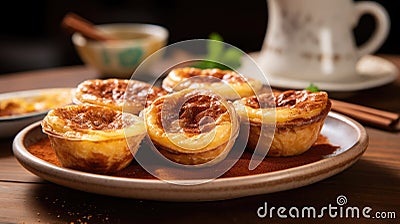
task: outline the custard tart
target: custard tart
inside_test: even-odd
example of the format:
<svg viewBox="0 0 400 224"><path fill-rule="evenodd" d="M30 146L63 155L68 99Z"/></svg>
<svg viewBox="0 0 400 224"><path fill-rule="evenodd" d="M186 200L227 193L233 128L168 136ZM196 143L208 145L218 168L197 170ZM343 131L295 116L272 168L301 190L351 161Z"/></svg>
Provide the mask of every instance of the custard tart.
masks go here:
<svg viewBox="0 0 400 224"><path fill-rule="evenodd" d="M212 69L201 69L189 67L173 69L162 82L162 87L169 92L178 91L188 88L205 88L214 91L227 99L231 100L254 95L262 89L262 82L250 78L246 78L235 72L230 70Z"/></svg>
<svg viewBox="0 0 400 224"><path fill-rule="evenodd" d="M137 115L145 106L149 105L152 101L160 96L167 94L167 92L162 89L137 80L115 79L106 79L104 80L98 79L87 80L79 84L74 95L73 101L77 104L86 103L97 105L106 106L118 110L126 110L126 111Z"/></svg>
<svg viewBox="0 0 400 224"><path fill-rule="evenodd" d="M325 119L331 107L331 103L326 92L310 92L305 90L301 91L290 90L280 93L265 93L258 96L245 97L234 102L235 109L241 118L241 122L245 125L249 125L247 148L254 150L258 145L264 150L268 150L268 156L291 156L300 154L308 150L315 142L319 135ZM268 136L262 134L262 130L270 129L273 128L274 132L273 139L270 132L265 132ZM270 145L266 145L269 141Z"/></svg>
<svg viewBox="0 0 400 224"><path fill-rule="evenodd" d="M143 114L147 131L152 142L158 152L171 161L179 164L200 166L205 165L213 165L223 160L227 155L231 149L238 135L239 129L239 118L234 109L233 105L217 94L211 91L202 89L186 89L181 91L164 96L157 99L148 107L144 109Z"/></svg>
<svg viewBox="0 0 400 224"><path fill-rule="evenodd" d="M50 111L46 116L42 122L42 131L48 135L52 147L55 151L58 158L62 165L69 168L96 173L111 173L120 170L128 165L132 160L146 132L143 120L136 115L125 113L105 107L85 104L79 105L71 105L57 108Z"/></svg>

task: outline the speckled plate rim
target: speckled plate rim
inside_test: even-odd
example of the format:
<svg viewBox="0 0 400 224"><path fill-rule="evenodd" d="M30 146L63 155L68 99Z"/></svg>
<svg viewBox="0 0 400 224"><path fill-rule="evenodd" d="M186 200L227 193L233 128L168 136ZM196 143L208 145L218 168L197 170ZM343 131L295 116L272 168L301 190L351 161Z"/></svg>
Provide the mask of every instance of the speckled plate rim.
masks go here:
<svg viewBox="0 0 400 224"><path fill-rule="evenodd" d="M34 156L27 151L24 144L28 135L37 132L36 137L40 139L40 122L37 122L23 129L16 137L13 144L13 151L16 158L27 170L40 177L51 182L67 187L88 192L112 196L141 199L168 201L208 201L229 199L275 192L296 188L314 183L334 175L344 170L353 164L362 156L368 145L368 136L363 126L357 122L345 116L330 111L325 126L338 124L338 123L353 133L352 144L348 147L319 161L293 168L262 174L238 177L223 178L219 178L209 182L197 185L182 185L172 184L159 180L140 179L108 176L89 173L59 167L44 161Z"/></svg>

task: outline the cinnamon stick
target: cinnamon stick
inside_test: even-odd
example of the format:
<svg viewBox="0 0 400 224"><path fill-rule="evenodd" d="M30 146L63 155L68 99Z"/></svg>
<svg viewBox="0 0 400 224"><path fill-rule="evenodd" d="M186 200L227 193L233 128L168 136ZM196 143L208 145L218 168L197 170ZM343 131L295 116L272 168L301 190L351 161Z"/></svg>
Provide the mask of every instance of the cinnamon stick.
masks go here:
<svg viewBox="0 0 400 224"><path fill-rule="evenodd" d="M378 127L384 128L390 130L399 130L400 128L399 124L400 116L399 114L394 113L364 106L353 104L331 99L332 105L332 110L342 113L348 116L365 123Z"/></svg>
<svg viewBox="0 0 400 224"><path fill-rule="evenodd" d="M373 108L360 105L353 104L341 101L331 99L331 101L334 105L335 103L335 107L343 107L360 111L371 114L375 114L392 120L397 120L400 118L400 114L398 114L391 112L380 110Z"/></svg>
<svg viewBox="0 0 400 224"><path fill-rule="evenodd" d="M94 25L90 22L74 13L68 13L64 18L62 21L62 27L66 28L66 29L81 33L85 37L93 40L102 41L116 40L117 39L109 35L103 33L94 27Z"/></svg>

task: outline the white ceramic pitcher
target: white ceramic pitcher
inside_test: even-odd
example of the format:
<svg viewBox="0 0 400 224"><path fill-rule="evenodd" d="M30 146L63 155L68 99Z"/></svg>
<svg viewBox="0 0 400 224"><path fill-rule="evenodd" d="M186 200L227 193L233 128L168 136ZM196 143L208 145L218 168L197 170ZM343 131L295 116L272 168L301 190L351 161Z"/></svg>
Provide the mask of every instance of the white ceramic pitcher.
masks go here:
<svg viewBox="0 0 400 224"><path fill-rule="evenodd" d="M377 50L387 37L390 25L390 21L386 11L382 6L374 2L368 1L354 2L350 0L267 0L269 16L267 31L259 59L259 63L264 72L273 76L284 76L289 78L313 81L331 81L352 79L356 74L356 63L363 55L370 54ZM369 40L360 46L356 46L353 34L353 28L358 24L359 18L364 14L370 14L375 18L376 28Z"/></svg>

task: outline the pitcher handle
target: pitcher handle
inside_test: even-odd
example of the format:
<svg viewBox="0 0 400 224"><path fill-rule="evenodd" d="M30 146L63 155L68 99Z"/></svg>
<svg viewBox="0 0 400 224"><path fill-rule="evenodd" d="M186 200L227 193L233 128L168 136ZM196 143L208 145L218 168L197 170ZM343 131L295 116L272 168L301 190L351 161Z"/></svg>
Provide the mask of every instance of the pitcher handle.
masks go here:
<svg viewBox="0 0 400 224"><path fill-rule="evenodd" d="M389 32L390 26L390 19L386 10L379 4L375 2L369 1L364 1L366 2L360 1L355 3L355 10L357 21L358 21L360 17L364 14L369 14L373 16L376 22L376 27L374 32L370 38L363 44L358 48L357 54L359 58L365 55L375 52L383 43L387 37Z"/></svg>

